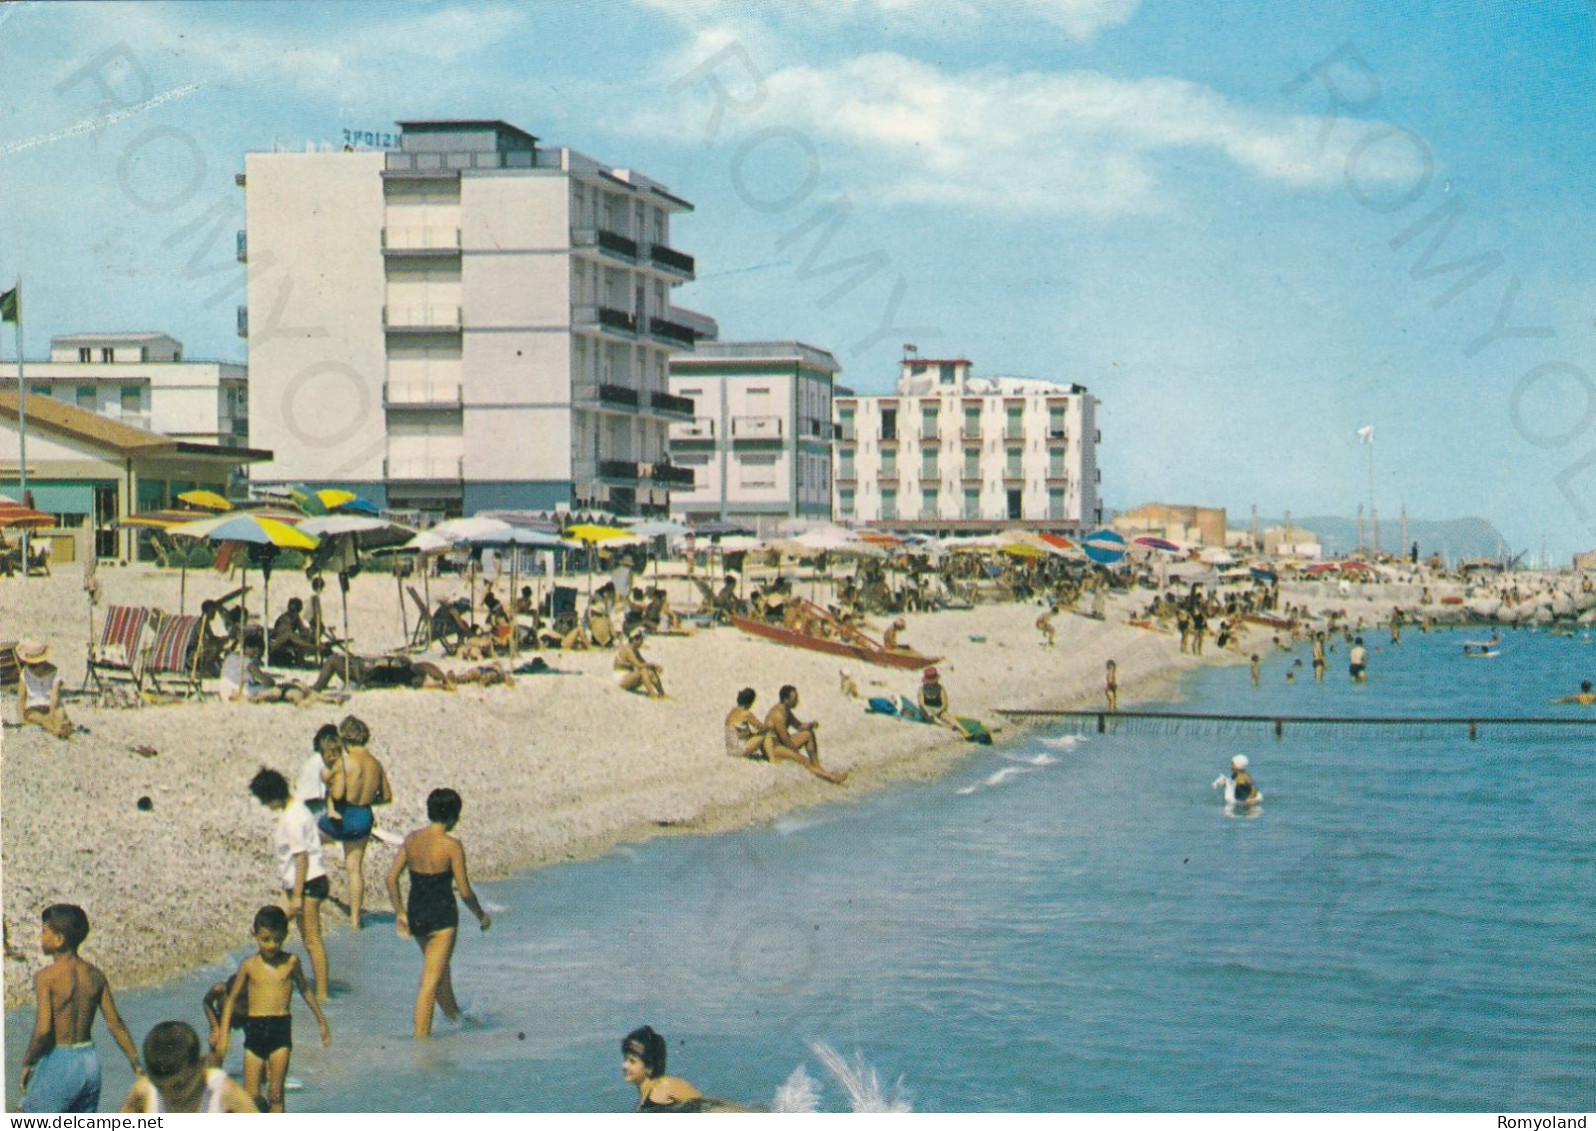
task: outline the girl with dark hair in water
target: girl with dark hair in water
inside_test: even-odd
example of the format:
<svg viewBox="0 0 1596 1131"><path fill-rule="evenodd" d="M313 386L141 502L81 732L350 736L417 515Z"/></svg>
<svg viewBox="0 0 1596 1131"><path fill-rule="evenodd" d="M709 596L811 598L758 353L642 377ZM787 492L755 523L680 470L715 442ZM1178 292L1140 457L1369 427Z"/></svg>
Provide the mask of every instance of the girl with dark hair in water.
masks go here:
<svg viewBox="0 0 1596 1131"><path fill-rule="evenodd" d="M625 1081L639 1088L639 1112L698 1112L706 1110L706 1100L694 1086L680 1078L665 1075L667 1060L667 1044L662 1035L645 1025L629 1034L622 1042L623 1061L622 1074Z"/></svg>

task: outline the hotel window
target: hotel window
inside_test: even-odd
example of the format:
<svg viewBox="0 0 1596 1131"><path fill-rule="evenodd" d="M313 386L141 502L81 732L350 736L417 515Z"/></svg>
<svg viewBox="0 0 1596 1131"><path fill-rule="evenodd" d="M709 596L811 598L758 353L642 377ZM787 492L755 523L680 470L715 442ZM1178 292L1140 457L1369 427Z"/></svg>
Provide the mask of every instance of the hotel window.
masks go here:
<svg viewBox="0 0 1596 1131"><path fill-rule="evenodd" d="M965 453L963 477L967 479L981 479L979 452L974 449Z"/></svg>
<svg viewBox="0 0 1596 1131"><path fill-rule="evenodd" d="M772 488L776 486L776 456L768 457L743 457L740 468L740 485L745 488Z"/></svg>
<svg viewBox="0 0 1596 1131"><path fill-rule="evenodd" d="M964 423L963 434L965 438L975 439L980 437L980 407L965 407L964 414Z"/></svg>
<svg viewBox="0 0 1596 1131"><path fill-rule="evenodd" d="M949 363L942 363L939 367L939 377L941 384L947 385L951 385L955 383L956 371L956 365Z"/></svg>
<svg viewBox="0 0 1596 1131"><path fill-rule="evenodd" d="M92 361L92 349L88 347L80 347L78 350L78 361L81 363L88 363Z"/></svg>
<svg viewBox="0 0 1596 1131"><path fill-rule="evenodd" d="M853 516L855 492L851 489L838 489L838 504L839 514L844 517Z"/></svg>
<svg viewBox="0 0 1596 1131"><path fill-rule="evenodd" d="M102 363L111 363L115 361L114 353L114 349L109 347L103 347L100 352L100 359Z"/></svg>
<svg viewBox="0 0 1596 1131"><path fill-rule="evenodd" d="M1015 479L1023 477L1022 462L1022 449L1014 449L1007 452L1005 474L1007 478Z"/></svg>
<svg viewBox="0 0 1596 1131"><path fill-rule="evenodd" d="M1049 453L1049 477L1059 479L1066 477L1066 466L1064 452L1055 450Z"/></svg>
<svg viewBox="0 0 1596 1131"><path fill-rule="evenodd" d="M980 517L980 494L978 488L969 488L964 491L963 504L963 517L967 519L976 519Z"/></svg>
<svg viewBox="0 0 1596 1131"><path fill-rule="evenodd" d="M897 436L897 409L883 408L881 414L881 426L880 439L885 440L895 440Z"/></svg>
<svg viewBox="0 0 1596 1131"><path fill-rule="evenodd" d="M855 453L853 448L840 448L839 453L839 462L838 477L842 479L855 479Z"/></svg>
<svg viewBox="0 0 1596 1131"><path fill-rule="evenodd" d="M897 466L897 453L895 449L888 448L882 450L881 463L882 476L886 478L896 478L898 473Z"/></svg>
<svg viewBox="0 0 1596 1131"><path fill-rule="evenodd" d="M935 448L922 450L922 457L920 479L925 480L935 480L939 478L938 469L938 452Z"/></svg>
<svg viewBox="0 0 1596 1131"><path fill-rule="evenodd" d="M1049 439L1063 439L1066 434L1066 410L1061 407L1051 407L1049 411Z"/></svg>
<svg viewBox="0 0 1596 1131"><path fill-rule="evenodd" d="M1065 493L1063 489L1051 488L1048 494L1048 518L1057 520L1065 518Z"/></svg>
<svg viewBox="0 0 1596 1131"><path fill-rule="evenodd" d="M76 407L94 412L96 403L96 392L93 385L81 385L76 387L75 394Z"/></svg>
<svg viewBox="0 0 1596 1131"><path fill-rule="evenodd" d="M133 416L139 413L141 406L141 392L137 386L123 386L120 390L120 408L123 416Z"/></svg>
<svg viewBox="0 0 1596 1131"><path fill-rule="evenodd" d="M922 409L922 416L921 439L928 441L935 441L938 437L938 409L934 407L927 407Z"/></svg>
<svg viewBox="0 0 1596 1131"><path fill-rule="evenodd" d="M1006 415L1006 426L1005 435L1006 439L1019 439L1023 437L1023 406L1012 406L1007 408Z"/></svg>
<svg viewBox="0 0 1596 1131"><path fill-rule="evenodd" d="M883 520L894 521L898 518L897 505L898 493L896 489L884 489L882 495L881 516Z"/></svg>
<svg viewBox="0 0 1596 1131"><path fill-rule="evenodd" d="M934 518L938 516L939 506L939 490L933 487L923 489L921 495L921 516L925 518Z"/></svg>
<svg viewBox="0 0 1596 1131"><path fill-rule="evenodd" d="M52 388L48 385L33 385L30 389L30 396L49 398L52 394Z"/></svg>
<svg viewBox="0 0 1596 1131"><path fill-rule="evenodd" d="M839 439L849 441L854 440L854 426L855 418L853 408L839 408L837 418Z"/></svg>

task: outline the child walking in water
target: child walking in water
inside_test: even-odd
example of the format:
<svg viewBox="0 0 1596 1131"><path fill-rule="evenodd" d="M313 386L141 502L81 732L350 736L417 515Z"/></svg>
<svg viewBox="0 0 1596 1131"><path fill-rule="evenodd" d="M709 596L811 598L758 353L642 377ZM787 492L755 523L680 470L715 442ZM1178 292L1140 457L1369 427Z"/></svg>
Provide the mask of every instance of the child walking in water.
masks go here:
<svg viewBox="0 0 1596 1131"><path fill-rule="evenodd" d="M97 1112L101 1086L101 1067L91 1034L96 1013L103 1010L107 1027L136 1074L142 1071L133 1041L115 1006L111 990L103 972L77 955L79 948L89 933L89 921L82 908L72 904L53 904L42 912L41 947L53 962L36 976L34 983L38 1019L21 1063L20 1088L23 1094L19 1110L32 1113L84 1113Z"/></svg>
<svg viewBox="0 0 1596 1131"><path fill-rule="evenodd" d="M1106 664L1105 691L1109 712L1117 712L1117 662L1111 659Z"/></svg>
<svg viewBox="0 0 1596 1131"><path fill-rule="evenodd" d="M408 835L387 877L387 887L400 938L414 937L422 951L423 969L414 1012L414 1035L418 1038L430 1037L435 1004L452 1021L461 1013L452 987L451 962L459 921L455 891L475 915L483 932L491 927L491 919L480 905L470 885L463 844L451 834L461 816L462 800L455 790L444 788L431 791L427 801L428 827ZM411 878L407 902L400 899L400 877L408 870Z"/></svg>
<svg viewBox="0 0 1596 1131"><path fill-rule="evenodd" d="M276 1113L284 1112L284 1089L292 1051L291 999L297 988L319 1023L323 1047L331 1046L331 1032L314 991L309 988L299 958L283 949L288 933L288 917L282 909L271 904L258 910L253 921L253 934L260 951L241 964L225 1004L220 1024L219 1059L225 1061L231 1038L231 1020L243 997L247 995L245 1026L244 1090L250 1097L259 1094L263 1068L266 1076L269 1111Z"/></svg>

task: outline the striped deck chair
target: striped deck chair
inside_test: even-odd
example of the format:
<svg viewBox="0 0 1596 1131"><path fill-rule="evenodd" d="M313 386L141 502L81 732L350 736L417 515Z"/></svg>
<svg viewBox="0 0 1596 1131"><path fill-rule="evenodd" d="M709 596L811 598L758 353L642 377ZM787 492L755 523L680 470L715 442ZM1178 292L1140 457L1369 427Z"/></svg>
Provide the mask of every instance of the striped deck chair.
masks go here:
<svg viewBox="0 0 1596 1131"><path fill-rule="evenodd" d="M16 641L0 642L0 689L14 688L20 680L20 666L15 656Z"/></svg>
<svg viewBox="0 0 1596 1131"><path fill-rule="evenodd" d="M140 681L138 666L144 629L149 618L149 610L143 607L121 606L108 606L98 643L90 648L83 690L87 689L91 678L98 689L104 690L103 672L115 678L124 678L137 685Z"/></svg>
<svg viewBox="0 0 1596 1131"><path fill-rule="evenodd" d="M161 684L161 677L185 687L188 693L197 693L201 687L197 672L199 633L202 617L195 615L167 615L161 619L155 633L155 639L146 656L142 673L156 690L165 690Z"/></svg>

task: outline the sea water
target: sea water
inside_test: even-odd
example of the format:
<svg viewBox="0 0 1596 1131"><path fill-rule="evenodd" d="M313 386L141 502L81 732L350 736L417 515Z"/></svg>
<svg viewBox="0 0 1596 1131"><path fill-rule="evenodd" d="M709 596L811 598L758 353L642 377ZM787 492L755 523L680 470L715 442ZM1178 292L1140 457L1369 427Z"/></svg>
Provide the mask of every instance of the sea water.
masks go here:
<svg viewBox="0 0 1596 1131"><path fill-rule="evenodd" d="M464 913L454 979L468 1018L419 1046L408 1036L420 955L380 916L362 933L331 933L333 1049L318 1048L313 1021L298 1003L290 1110L626 1110L637 1097L619 1078L619 1038L646 1022L669 1037L671 1069L713 1096L766 1105L801 1065L829 1111L854 1102L814 1049L831 1045L919 1110L1586 1110L1596 1107L1592 735L1584 729L1505 736L1485 727L1475 742L1461 725L1417 734L1380 727L1216 728L1185 726L1075 736L1042 729L1022 742L977 753L950 778L806 811L737 835L663 838L479 888L497 911L486 935ZM1463 634L1409 631L1399 647L1375 639L1367 685L1349 681L1342 642L1324 684L1313 683L1307 648L1271 656L1255 689L1244 667L1202 671L1171 710L1277 715L1596 715L1596 709L1545 705L1596 672L1596 647L1575 638L1511 632L1495 660L1462 659ZM223 966L118 999L136 1034L168 1016L200 1021L199 998ZM1212 783L1234 753L1247 753L1266 801L1254 815L1228 815ZM127 1070L102 1034L108 1108L124 1093ZM7 1016L7 1065L17 1065L32 1015ZM372 883L390 857L374 852Z"/></svg>

